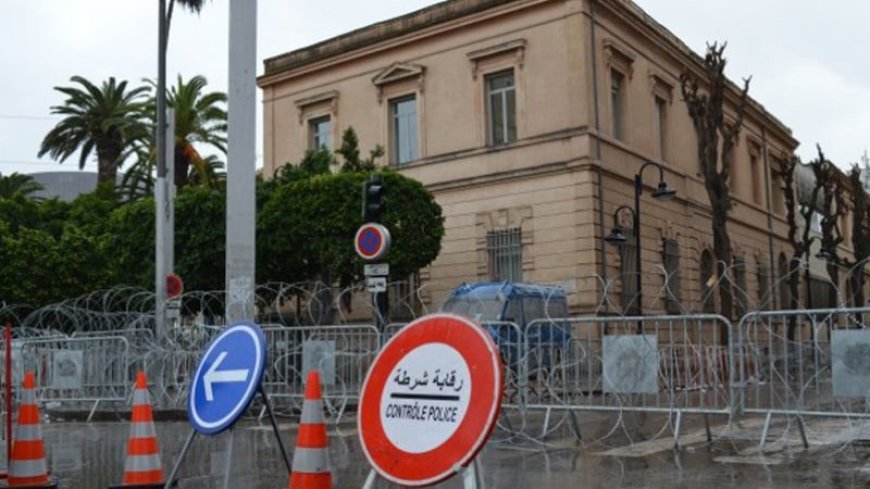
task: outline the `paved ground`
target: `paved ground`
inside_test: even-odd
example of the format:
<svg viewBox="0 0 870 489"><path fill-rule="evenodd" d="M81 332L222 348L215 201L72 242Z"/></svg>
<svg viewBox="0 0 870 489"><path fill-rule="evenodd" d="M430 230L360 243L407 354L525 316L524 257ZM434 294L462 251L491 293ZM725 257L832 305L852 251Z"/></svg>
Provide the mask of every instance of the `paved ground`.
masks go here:
<svg viewBox="0 0 870 489"><path fill-rule="evenodd" d="M795 425L779 420L772 429L765 453L758 450L761 419L747 419L727 430L713 422L714 443L708 445L702 423L688 419L680 451L672 451L673 439L664 420L626 418L624 424L614 425L612 418L583 415L580 424L585 441L579 442L562 418L554 418L555 430L544 444L529 437L497 432L482 454L487 488L766 488L847 488L870 487L870 445L845 442L850 439L867 437L845 422L809 422L811 447L804 450ZM50 467L65 488L102 488L121 482L127 423L50 423L44 427ZM249 423L235 429L231 488L287 488L287 474L270 428ZM181 488L219 488L226 465L226 434L213 438L197 438L187 463L182 470ZM330 453L337 488L360 488L368 472L353 423L330 431ZM170 470L172 458L177 454L190 428L186 423L165 422L157 426L166 472ZM295 426L289 422L282 425L282 433L289 444L294 442ZM541 422L528 423L526 433L539 433ZM440 487L462 487L458 480L451 480ZM629 426L656 426L648 432ZM645 440L660 432L661 436L653 441Z"/></svg>

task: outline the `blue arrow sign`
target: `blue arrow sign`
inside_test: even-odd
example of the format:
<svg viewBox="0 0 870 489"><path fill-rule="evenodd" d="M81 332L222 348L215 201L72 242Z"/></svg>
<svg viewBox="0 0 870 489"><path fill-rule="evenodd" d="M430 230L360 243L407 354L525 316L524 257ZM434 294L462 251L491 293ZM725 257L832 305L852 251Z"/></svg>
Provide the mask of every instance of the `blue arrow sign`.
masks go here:
<svg viewBox="0 0 870 489"><path fill-rule="evenodd" d="M230 326L211 342L200 361L192 381L188 401L188 415L191 423L198 432L208 435L216 434L233 425L248 407L260 384L264 369L266 354L265 336L262 331L255 323L241 322Z"/></svg>

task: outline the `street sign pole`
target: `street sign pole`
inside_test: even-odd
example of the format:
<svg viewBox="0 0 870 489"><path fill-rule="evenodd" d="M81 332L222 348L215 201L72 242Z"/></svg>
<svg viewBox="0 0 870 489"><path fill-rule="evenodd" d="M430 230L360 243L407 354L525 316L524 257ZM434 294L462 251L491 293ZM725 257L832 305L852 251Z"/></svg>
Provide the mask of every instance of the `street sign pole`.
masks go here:
<svg viewBox="0 0 870 489"><path fill-rule="evenodd" d="M256 157L255 133L256 95L256 1L246 0L229 0L229 80L228 103L228 142L226 222L226 324L241 320L252 320L254 316L255 256L255 183Z"/></svg>
<svg viewBox="0 0 870 489"><path fill-rule="evenodd" d="M165 278L166 274L164 253L166 224L162 204L165 200L165 189L164 182L166 175L166 163L165 159L167 143L165 130L166 120L166 101L165 96L166 74L166 58L167 36L168 29L166 15L166 0L159 0L158 5L159 12L158 27L158 66L156 103L157 107L156 152L157 173L154 190L155 194L155 317L155 335L158 341L162 341L165 336L164 324L165 290Z"/></svg>
<svg viewBox="0 0 870 489"><path fill-rule="evenodd" d="M389 293L388 283L381 291L373 293L373 300L377 317L376 326L381 332L385 329L389 321L388 315L389 309Z"/></svg>
<svg viewBox="0 0 870 489"><path fill-rule="evenodd" d="M388 323L389 300L388 296L389 292L387 286L389 271L389 265L385 263L366 264L367 289L372 295L372 303L376 326L382 331ZM373 220L362 225L358 230L354 239L355 250L360 257L366 260L377 260L385 256L391 244L390 232L385 226ZM380 213L368 213L365 217L380 220ZM370 209L370 203L363 208ZM370 192L366 191L366 195Z"/></svg>

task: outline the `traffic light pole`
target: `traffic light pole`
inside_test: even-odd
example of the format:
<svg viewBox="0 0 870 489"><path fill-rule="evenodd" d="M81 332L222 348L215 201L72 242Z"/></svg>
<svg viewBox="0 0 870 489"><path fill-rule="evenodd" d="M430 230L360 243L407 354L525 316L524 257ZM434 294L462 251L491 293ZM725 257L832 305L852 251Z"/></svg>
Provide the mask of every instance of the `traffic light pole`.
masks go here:
<svg viewBox="0 0 870 489"><path fill-rule="evenodd" d="M382 176L378 173L373 173L370 178L365 184L363 196L364 197L363 218L365 223L371 223L382 224L382 215L385 209L383 198L385 187ZM388 286L390 278L386 277L387 288L386 286L383 291L376 291L372 292L372 303L375 314L375 323L378 329L383 331L389 322L389 290Z"/></svg>

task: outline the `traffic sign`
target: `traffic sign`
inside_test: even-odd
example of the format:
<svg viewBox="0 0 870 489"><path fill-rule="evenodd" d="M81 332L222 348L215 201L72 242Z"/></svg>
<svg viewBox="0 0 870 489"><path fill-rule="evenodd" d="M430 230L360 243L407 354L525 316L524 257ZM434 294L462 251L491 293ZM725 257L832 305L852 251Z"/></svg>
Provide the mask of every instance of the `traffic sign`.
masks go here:
<svg viewBox="0 0 870 489"><path fill-rule="evenodd" d="M188 413L191 424L198 432L208 435L217 434L234 424L247 408L258 389L262 378L266 355L265 337L259 326L250 322L239 322L229 327L211 342L200 361L192 381L188 401Z"/></svg>
<svg viewBox="0 0 870 489"><path fill-rule="evenodd" d="M366 277L366 284L367 292L372 293L381 293L386 292L387 288L387 277L377 276L379 277Z"/></svg>
<svg viewBox="0 0 870 489"><path fill-rule="evenodd" d="M373 276L389 276L389 264L384 263L382 264L364 264L364 274L366 277Z"/></svg>
<svg viewBox="0 0 870 489"><path fill-rule="evenodd" d="M173 299L179 297L183 293L184 287L182 279L178 275L174 273L170 273L166 278L166 293L168 299Z"/></svg>
<svg viewBox="0 0 870 489"><path fill-rule="evenodd" d="M354 243L355 249L358 255L364 259L369 260L375 260L383 256L388 251L391 240L390 234L387 228L380 224L374 223L366 223L359 228L355 236Z"/></svg>
<svg viewBox="0 0 870 489"><path fill-rule="evenodd" d="M181 298L176 298L174 299L168 299L166 302L166 317L169 319L178 319L180 315L181 303Z"/></svg>
<svg viewBox="0 0 870 489"><path fill-rule="evenodd" d="M467 466L482 448L495 425L500 408L503 389L503 371L498 349L487 331L470 319L448 314L434 314L417 320L405 327L387 343L373 363L364 382L359 403L358 429L363 450L372 467L384 478L399 485L415 487L439 483L457 473L457 467Z"/></svg>

